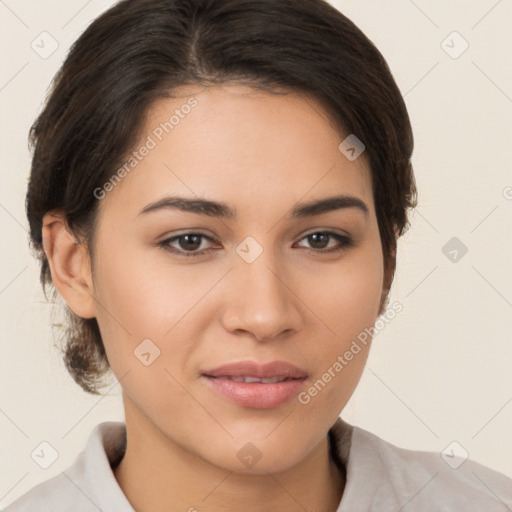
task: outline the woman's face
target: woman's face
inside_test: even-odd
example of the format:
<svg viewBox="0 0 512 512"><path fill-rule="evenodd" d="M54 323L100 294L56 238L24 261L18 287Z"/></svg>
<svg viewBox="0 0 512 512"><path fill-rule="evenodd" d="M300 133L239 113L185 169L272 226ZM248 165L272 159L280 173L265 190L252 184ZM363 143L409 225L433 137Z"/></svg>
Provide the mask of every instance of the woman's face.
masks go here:
<svg viewBox="0 0 512 512"><path fill-rule="evenodd" d="M111 367L122 387L127 421L141 438L162 438L217 466L234 471L260 473L285 470L302 460L325 436L354 391L366 361L369 343L345 356L361 332L373 325L378 315L383 279L383 257L373 201L370 171L364 154L352 161L338 148L344 137L333 128L319 104L298 95L272 95L233 85L206 89L189 89L181 97L157 101L149 114L135 154L115 185L107 185L101 199L93 271L97 318ZM297 366L308 378L288 384L240 383L204 376L207 372L224 364L250 361L260 364L281 360ZM177 195L185 200L204 200L225 205L234 216L221 216L219 207L192 212L169 206L147 208ZM335 196L350 196L366 204L367 212L362 207L310 208L297 215L295 210ZM241 462L245 450L254 451L259 460L253 467ZM225 395L218 390L229 384L238 398Z"/></svg>

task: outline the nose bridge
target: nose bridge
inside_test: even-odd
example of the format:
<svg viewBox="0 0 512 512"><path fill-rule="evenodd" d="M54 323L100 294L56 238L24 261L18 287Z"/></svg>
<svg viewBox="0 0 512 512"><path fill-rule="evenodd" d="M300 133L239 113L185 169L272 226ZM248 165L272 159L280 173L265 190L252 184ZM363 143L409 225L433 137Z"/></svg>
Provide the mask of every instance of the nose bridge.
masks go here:
<svg viewBox="0 0 512 512"><path fill-rule="evenodd" d="M230 277L230 288L225 309L224 320L225 326L229 331L243 330L249 332L259 339L273 338L285 331L298 329L300 320L300 312L297 307L297 300L294 294L289 289L290 284L286 283L286 273L281 262L277 261L274 252L271 247L264 250L261 246L259 252L254 240L244 240L238 247L234 260L234 267Z"/></svg>

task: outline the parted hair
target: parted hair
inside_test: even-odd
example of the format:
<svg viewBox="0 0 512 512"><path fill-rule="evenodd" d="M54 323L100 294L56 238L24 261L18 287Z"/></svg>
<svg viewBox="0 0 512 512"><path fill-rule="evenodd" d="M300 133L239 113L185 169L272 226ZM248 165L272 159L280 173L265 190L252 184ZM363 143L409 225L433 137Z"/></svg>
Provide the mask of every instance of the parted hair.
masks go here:
<svg viewBox="0 0 512 512"><path fill-rule="evenodd" d="M117 3L93 21L73 45L52 83L43 109L31 128L29 139L33 155L26 199L26 209L30 230L30 247L40 262L40 278L46 298L48 284L53 287L53 300L57 297L42 240L42 222L46 212L57 211L63 214L76 239L87 246L92 261L94 257L94 237L98 214L98 200L93 191L110 179L136 143L147 112L156 100L171 96L177 87L192 85L208 86L234 82L275 94L285 91L307 94L321 104L340 131L340 138L354 133L364 144L371 171L374 201L382 247L385 274L380 314L384 313L395 271L397 239L409 228L408 211L416 206L417 194L411 159L413 148L413 133L403 97L383 56L355 24L325 0L125 0ZM99 394L110 368L96 318L80 318L64 305L66 318L62 331L62 352L66 367L77 384L88 393Z"/></svg>

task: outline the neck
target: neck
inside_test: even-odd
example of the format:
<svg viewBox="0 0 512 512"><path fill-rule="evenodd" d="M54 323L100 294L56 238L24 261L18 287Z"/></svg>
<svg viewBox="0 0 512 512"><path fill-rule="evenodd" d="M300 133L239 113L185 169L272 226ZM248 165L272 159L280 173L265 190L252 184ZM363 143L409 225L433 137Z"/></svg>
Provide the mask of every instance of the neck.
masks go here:
<svg viewBox="0 0 512 512"><path fill-rule="evenodd" d="M170 510L199 511L207 508L209 512L231 512L241 510L248 512L262 512L270 510L280 510L284 512L302 512L307 509L322 512L337 512L345 484L345 470L336 464L330 454L330 442L327 434L305 459L293 467L279 473L253 474L236 473L214 465L197 455L186 450L154 428L150 436L146 429L130 423L128 414L126 418L127 434L127 445L125 454L118 466L114 468L114 474L121 488L134 509L149 512L161 512Z"/></svg>

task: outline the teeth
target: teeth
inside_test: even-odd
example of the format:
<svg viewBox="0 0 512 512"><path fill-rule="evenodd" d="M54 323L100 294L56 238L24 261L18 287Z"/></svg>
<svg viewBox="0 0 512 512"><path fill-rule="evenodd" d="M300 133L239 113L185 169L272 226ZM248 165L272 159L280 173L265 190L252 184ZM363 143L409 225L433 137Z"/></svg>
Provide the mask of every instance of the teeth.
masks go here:
<svg viewBox="0 0 512 512"><path fill-rule="evenodd" d="M253 383L266 383L264 384L282 382L289 379L286 377L260 378L248 376L228 376L224 377L218 377L220 378L234 381L238 382Z"/></svg>

